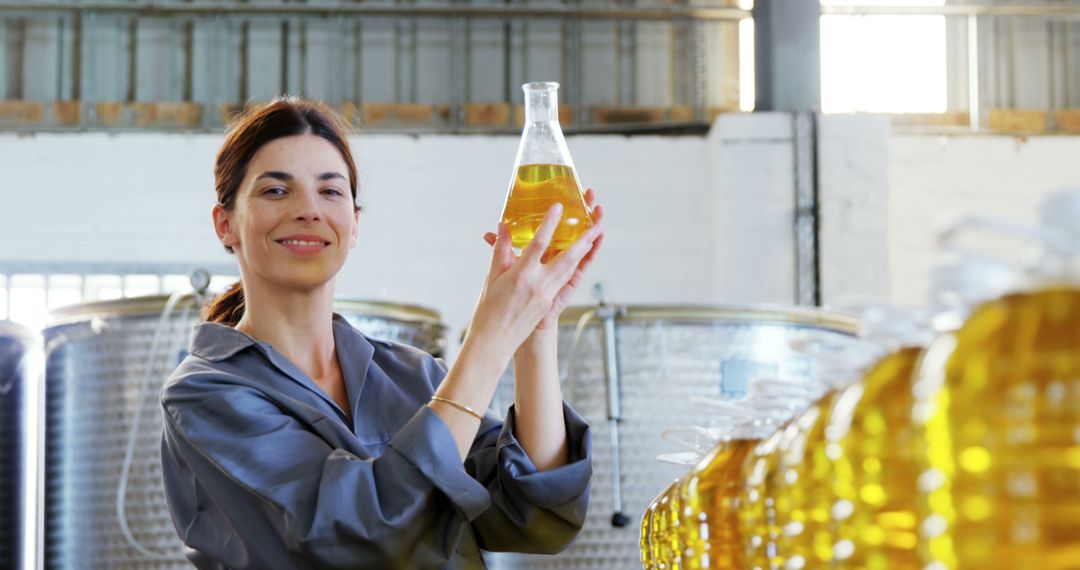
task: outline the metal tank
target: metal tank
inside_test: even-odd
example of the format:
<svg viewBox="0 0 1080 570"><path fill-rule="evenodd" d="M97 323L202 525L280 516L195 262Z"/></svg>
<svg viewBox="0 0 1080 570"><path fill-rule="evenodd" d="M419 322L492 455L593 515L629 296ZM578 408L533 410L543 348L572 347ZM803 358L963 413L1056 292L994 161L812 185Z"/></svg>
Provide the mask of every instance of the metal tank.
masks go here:
<svg viewBox="0 0 1080 570"><path fill-rule="evenodd" d="M160 439L162 428L159 394L162 383L185 355L191 330L199 315L194 296L169 298L160 296L81 304L53 311L53 324L44 331L47 352L46 379L45 557L47 569L97 568L112 570L190 569L165 504L160 468ZM333 309L370 337L410 344L439 356L445 349L445 329L437 312L416 306L338 299Z"/></svg>
<svg viewBox="0 0 1080 570"><path fill-rule="evenodd" d="M33 347L37 344L36 337L29 329L8 321L0 321L0 568L20 568L24 560L25 514L27 507L26 486L28 433L26 425L30 391L37 388L33 374L34 367L30 361L34 354Z"/></svg>
<svg viewBox="0 0 1080 570"><path fill-rule="evenodd" d="M685 472L686 467L657 462L656 455L677 450L659 437L662 429L676 425L708 425L710 414L690 404L691 397L732 398L745 394L749 380L758 375L811 378L814 370L806 356L792 351L791 340L809 331L823 335L851 336L858 327L853 317L814 309L758 306L601 306L568 308L560 318L559 359L564 399L589 422L593 436L593 476L586 524L574 542L559 555L488 554L488 561L493 569L640 569L640 520L646 507L670 482ZM512 368L501 381L494 402L503 412L513 401Z"/></svg>

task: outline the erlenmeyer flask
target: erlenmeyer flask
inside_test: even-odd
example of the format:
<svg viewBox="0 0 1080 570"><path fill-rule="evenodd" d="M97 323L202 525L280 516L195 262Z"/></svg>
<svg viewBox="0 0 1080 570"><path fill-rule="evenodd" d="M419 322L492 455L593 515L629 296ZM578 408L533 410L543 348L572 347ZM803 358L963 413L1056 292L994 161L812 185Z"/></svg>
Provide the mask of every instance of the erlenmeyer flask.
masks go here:
<svg viewBox="0 0 1080 570"><path fill-rule="evenodd" d="M558 82L535 82L523 84L525 103L525 123L515 162L512 179L501 219L507 226L512 239L512 247L519 251L531 241L547 210L557 201L563 204L562 217L546 253L550 256L566 249L592 225L591 213L587 205L558 120Z"/></svg>

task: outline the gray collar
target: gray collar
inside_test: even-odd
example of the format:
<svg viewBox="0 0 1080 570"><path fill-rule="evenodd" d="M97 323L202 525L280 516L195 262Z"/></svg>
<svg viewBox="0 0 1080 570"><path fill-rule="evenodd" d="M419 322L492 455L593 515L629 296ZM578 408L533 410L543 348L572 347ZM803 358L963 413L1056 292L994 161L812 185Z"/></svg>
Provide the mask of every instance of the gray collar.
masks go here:
<svg viewBox="0 0 1080 570"><path fill-rule="evenodd" d="M299 368L270 345L232 327L217 323L202 322L196 325L192 332L189 353L213 362L223 361L252 346L257 347L272 364L289 377L310 390L337 411L343 421L347 421L347 416L333 399ZM333 313L333 332L339 366L346 376L347 391L355 422L360 393L365 383L367 372L375 351L373 343L338 313Z"/></svg>
<svg viewBox="0 0 1080 570"><path fill-rule="evenodd" d="M199 322L192 330L188 352L199 357L215 362L224 360L251 346L258 346L267 351L272 348L270 344L256 339L245 333L227 325L209 322ZM333 313L333 320L334 336L338 339L356 334L355 330L339 313ZM342 327L346 327L346 331L342 331Z"/></svg>

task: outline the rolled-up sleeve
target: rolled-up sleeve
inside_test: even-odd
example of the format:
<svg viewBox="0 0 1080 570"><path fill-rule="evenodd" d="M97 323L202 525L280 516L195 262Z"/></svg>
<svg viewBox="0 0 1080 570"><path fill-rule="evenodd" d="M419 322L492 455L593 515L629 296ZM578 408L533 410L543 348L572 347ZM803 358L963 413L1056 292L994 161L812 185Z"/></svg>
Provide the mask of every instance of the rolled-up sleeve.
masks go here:
<svg viewBox="0 0 1080 570"><path fill-rule="evenodd" d="M260 544L283 544L281 549L318 568L378 567L383 568L438 566L452 556L466 521L482 519L490 504L488 490L463 468L452 437L445 425L429 408L423 407L395 434L384 453L374 460L328 446L302 419L286 414L255 389L236 387L172 400L163 397L165 427L162 451L166 492L180 536L188 546L231 567L253 567ZM197 524L200 513L210 508L228 516L207 518L234 521L233 525ZM519 497L536 491L538 483L507 480ZM507 464L528 468L506 444ZM289 560L280 560L280 568L292 567Z"/></svg>
<svg viewBox="0 0 1080 570"><path fill-rule="evenodd" d="M472 522L480 547L486 550L549 554L561 551L572 541L585 522L592 469L591 460L591 436L588 425L577 413L564 403L563 412L568 442L569 459L565 465L545 471L539 472L515 437L515 410L511 407L504 422L488 414L465 463L466 470L487 488L492 506Z"/></svg>

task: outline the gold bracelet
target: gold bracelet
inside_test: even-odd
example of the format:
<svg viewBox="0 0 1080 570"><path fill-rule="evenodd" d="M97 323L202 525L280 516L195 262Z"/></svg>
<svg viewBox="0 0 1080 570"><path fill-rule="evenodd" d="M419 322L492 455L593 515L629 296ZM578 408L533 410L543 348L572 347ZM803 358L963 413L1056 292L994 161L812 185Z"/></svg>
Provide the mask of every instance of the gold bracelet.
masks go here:
<svg viewBox="0 0 1080 570"><path fill-rule="evenodd" d="M469 414L482 421L484 416L473 409L461 403L450 399L432 395L431 400L445 403L457 408Z"/></svg>

